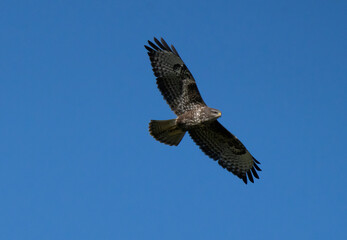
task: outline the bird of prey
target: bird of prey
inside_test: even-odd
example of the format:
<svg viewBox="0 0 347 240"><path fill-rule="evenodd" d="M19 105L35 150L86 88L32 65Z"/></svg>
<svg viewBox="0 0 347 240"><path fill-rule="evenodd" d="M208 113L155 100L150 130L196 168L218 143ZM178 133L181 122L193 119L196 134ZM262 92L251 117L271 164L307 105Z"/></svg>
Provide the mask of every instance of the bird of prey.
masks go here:
<svg viewBox="0 0 347 240"><path fill-rule="evenodd" d="M262 171L257 164L260 164L249 152L243 144L236 137L220 124L217 120L221 115L221 111L207 106L201 96L197 87L195 80L173 45L169 46L163 39L159 40L154 37L154 42L148 41L149 46L145 45L149 56L158 87L161 93L173 112L177 115L177 118L169 120L151 120L149 124L149 132L155 139L165 144L177 146L187 132L204 153L213 159L218 161L220 165L240 178L247 184L247 179L254 183L253 177L259 178L257 171Z"/></svg>

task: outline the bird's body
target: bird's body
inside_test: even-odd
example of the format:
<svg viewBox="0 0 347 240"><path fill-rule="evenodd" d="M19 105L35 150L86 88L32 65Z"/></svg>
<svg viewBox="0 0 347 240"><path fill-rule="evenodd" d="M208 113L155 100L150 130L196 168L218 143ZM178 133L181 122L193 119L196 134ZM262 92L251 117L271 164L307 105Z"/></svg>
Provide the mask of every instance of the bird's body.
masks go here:
<svg viewBox="0 0 347 240"><path fill-rule="evenodd" d="M173 46L169 47L167 43L161 38L161 42L155 38L154 40L156 44L148 41L150 46L145 46L151 61L154 73L157 78L157 85L164 98L177 116L177 119L165 120L152 120L149 125L150 134L157 140L165 144L177 146L187 132L204 153L218 162L224 168L233 173L247 183L247 177L253 183L253 177L259 178L256 170L261 171L257 164L260 164L248 151L240 141L220 124L217 120L221 115L220 111L216 109L208 107L203 100L192 75Z"/></svg>
<svg viewBox="0 0 347 240"><path fill-rule="evenodd" d="M206 106L203 106L203 107L184 112L183 114L179 115L176 119L176 123L178 127L185 131L187 131L193 129L193 128L217 119L217 118L221 116L221 114L218 110L210 108Z"/></svg>

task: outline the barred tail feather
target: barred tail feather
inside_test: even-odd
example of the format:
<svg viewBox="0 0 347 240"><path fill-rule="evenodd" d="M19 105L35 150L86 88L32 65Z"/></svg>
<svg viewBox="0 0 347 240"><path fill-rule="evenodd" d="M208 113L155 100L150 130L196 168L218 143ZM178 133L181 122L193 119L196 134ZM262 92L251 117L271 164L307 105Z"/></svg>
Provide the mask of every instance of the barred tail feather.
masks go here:
<svg viewBox="0 0 347 240"><path fill-rule="evenodd" d="M157 140L163 143L167 144L171 146L173 145L177 146L180 142L184 136L186 132L177 127L176 123L176 119L172 119L170 120L151 120L149 124L149 131L152 136Z"/></svg>

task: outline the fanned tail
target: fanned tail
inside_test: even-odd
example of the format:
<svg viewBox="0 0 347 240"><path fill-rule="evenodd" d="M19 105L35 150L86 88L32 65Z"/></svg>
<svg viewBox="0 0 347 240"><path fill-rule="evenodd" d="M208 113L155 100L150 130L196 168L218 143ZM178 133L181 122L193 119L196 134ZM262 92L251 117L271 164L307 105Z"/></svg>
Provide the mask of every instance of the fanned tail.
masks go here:
<svg viewBox="0 0 347 240"><path fill-rule="evenodd" d="M167 144L171 146L173 145L177 146L185 135L186 131L181 130L176 124L176 119L173 119L169 120L151 120L149 124L149 131L152 136L157 140L165 144Z"/></svg>

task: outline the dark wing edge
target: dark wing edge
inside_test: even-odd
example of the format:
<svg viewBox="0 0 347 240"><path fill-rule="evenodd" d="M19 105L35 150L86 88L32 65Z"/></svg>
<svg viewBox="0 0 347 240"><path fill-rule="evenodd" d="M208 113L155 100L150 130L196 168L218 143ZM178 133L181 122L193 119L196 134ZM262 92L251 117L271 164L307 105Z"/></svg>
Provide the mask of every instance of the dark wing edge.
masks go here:
<svg viewBox="0 0 347 240"><path fill-rule="evenodd" d="M260 164L248 151L244 145L232 134L226 129L216 120L210 124L203 125L194 129L188 131L193 140L206 155L217 161L221 166L240 178L247 185L248 180L254 184L254 178L260 179L259 178L257 171L261 171L260 167L256 164Z"/></svg>
<svg viewBox="0 0 347 240"><path fill-rule="evenodd" d="M203 100L195 82L194 78L181 58L173 45L169 46L162 37L160 41L156 38L154 38L154 43L148 40L148 45L145 45L148 55L150 59L154 74L157 79L157 85L161 93L173 111L178 115L184 113L185 111L193 109L197 105L206 105Z"/></svg>
<svg viewBox="0 0 347 240"><path fill-rule="evenodd" d="M180 56L177 51L173 45L171 45L171 49L169 46L163 38L161 38L161 42L156 38L154 38L154 42L158 45L156 45L152 42L148 40L148 45L149 43L150 47L146 45L143 46L148 50L148 52L149 54L154 52L157 51L161 51L163 50L174 53L174 54L180 58Z"/></svg>

